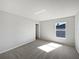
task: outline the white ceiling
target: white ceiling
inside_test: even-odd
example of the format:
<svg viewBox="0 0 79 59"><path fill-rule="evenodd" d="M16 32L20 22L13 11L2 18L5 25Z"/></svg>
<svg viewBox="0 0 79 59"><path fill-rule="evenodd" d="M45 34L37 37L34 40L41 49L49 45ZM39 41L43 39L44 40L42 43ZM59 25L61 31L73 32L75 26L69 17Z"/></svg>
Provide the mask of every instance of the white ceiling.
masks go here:
<svg viewBox="0 0 79 59"><path fill-rule="evenodd" d="M41 21L52 19L64 17L67 17L75 15L79 10L79 0L0 0L0 10L1 10L11 13L15 14L20 16L27 17L34 20Z"/></svg>

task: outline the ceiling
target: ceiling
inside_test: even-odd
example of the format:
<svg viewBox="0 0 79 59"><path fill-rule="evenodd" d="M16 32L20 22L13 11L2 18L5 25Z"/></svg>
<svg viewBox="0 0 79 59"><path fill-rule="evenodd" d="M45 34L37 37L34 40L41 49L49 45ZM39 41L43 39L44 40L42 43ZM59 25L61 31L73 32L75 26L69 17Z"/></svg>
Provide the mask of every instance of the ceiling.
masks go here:
<svg viewBox="0 0 79 59"><path fill-rule="evenodd" d="M47 20L59 18L72 16L76 14L79 10L79 0L0 0L0 10L2 10L13 14L25 17L38 21L42 21Z"/></svg>

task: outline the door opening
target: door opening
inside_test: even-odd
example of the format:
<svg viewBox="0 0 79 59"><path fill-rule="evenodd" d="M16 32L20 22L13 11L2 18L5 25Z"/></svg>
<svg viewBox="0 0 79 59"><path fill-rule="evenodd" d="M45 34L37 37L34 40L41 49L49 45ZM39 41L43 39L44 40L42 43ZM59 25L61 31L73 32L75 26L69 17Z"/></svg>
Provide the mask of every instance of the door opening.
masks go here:
<svg viewBox="0 0 79 59"><path fill-rule="evenodd" d="M36 39L39 39L39 24L36 24Z"/></svg>

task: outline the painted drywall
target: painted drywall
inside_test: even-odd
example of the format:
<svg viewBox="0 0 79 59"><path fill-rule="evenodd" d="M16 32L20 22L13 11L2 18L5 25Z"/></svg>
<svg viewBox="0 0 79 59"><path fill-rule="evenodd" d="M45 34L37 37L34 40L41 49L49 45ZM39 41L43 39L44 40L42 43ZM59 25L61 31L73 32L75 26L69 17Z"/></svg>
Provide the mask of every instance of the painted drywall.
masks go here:
<svg viewBox="0 0 79 59"><path fill-rule="evenodd" d="M41 21L40 24L40 39L48 40L57 42L65 44L72 45L72 46L76 44L74 43L75 41L75 16L71 16L71 17L62 18L58 19L55 19L47 21ZM66 27L66 38L62 38L56 37L56 29L55 24L58 22L67 22Z"/></svg>
<svg viewBox="0 0 79 59"><path fill-rule="evenodd" d="M78 52L79 52L79 13L77 13L75 17L75 42L76 44L75 45Z"/></svg>
<svg viewBox="0 0 79 59"><path fill-rule="evenodd" d="M27 18L26 18L12 14L2 11L0 11L0 53L2 53L9 50L22 45L33 41L35 40L35 24L38 22L29 19Z"/></svg>

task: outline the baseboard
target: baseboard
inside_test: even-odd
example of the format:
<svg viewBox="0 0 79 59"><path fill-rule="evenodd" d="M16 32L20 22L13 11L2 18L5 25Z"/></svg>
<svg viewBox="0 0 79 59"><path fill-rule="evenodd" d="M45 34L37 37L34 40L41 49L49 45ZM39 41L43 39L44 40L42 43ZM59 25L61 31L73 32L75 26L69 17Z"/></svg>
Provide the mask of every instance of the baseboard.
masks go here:
<svg viewBox="0 0 79 59"><path fill-rule="evenodd" d="M78 54L79 52L79 50L77 49Z"/></svg>
<svg viewBox="0 0 79 59"><path fill-rule="evenodd" d="M35 39L28 42L24 42L19 44L18 45L11 48L9 48L5 50L0 52L0 54L1 54L14 49L26 44L33 42Z"/></svg>
<svg viewBox="0 0 79 59"><path fill-rule="evenodd" d="M79 51L77 47L75 47L77 52L79 53Z"/></svg>

